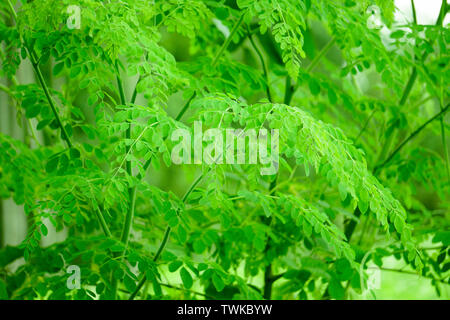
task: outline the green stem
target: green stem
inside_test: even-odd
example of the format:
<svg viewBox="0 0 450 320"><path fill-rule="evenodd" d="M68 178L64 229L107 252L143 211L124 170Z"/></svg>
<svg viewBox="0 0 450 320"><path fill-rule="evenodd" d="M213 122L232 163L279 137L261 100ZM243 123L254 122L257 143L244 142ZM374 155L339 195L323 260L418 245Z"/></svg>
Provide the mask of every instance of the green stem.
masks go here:
<svg viewBox="0 0 450 320"><path fill-rule="evenodd" d="M194 92L188 100L182 109L178 114L176 117L176 120L179 121L180 121L184 114L187 110L189 108L190 104L195 97L196 96L196 92L194 90Z"/></svg>
<svg viewBox="0 0 450 320"><path fill-rule="evenodd" d="M125 245L125 249L127 247L135 209L136 191L136 186L128 188L129 198L129 206L122 231L121 240ZM126 105L126 99L121 79L118 65L118 61L116 61L116 70L117 74L116 78L119 91L120 98L122 105ZM127 160L126 163L126 169L127 173L131 178L132 172L131 161ZM131 133L132 127L131 122L126 130L125 137L127 140L131 139ZM126 155L128 155L131 147L127 145L126 148ZM135 89L136 95L134 92L132 100L136 100L137 92Z"/></svg>
<svg viewBox="0 0 450 320"><path fill-rule="evenodd" d="M14 8L14 7L10 1L11 0L7 0L12 14L13 14L14 19L17 20L17 14Z"/></svg>
<svg viewBox="0 0 450 320"><path fill-rule="evenodd" d="M271 103L273 102L272 97L272 95L270 89L269 80L268 69L265 62L261 52L254 41L250 31L248 31L248 37L251 43L259 58L263 69L263 73L266 81L266 92L268 99Z"/></svg>
<svg viewBox="0 0 450 320"><path fill-rule="evenodd" d="M436 20L436 25L438 25L442 26L445 16L447 12L447 2L446 0L442 0L440 11L437 21Z"/></svg>
<svg viewBox="0 0 450 320"><path fill-rule="evenodd" d="M15 98L10 89L7 87L1 84L0 85L0 90L4 91L4 92L10 96L10 97Z"/></svg>
<svg viewBox="0 0 450 320"><path fill-rule="evenodd" d="M370 216L366 216L366 218L363 225L363 228L358 241L358 246L360 246L362 242L364 235L365 235L368 224L368 223Z"/></svg>
<svg viewBox="0 0 450 320"><path fill-rule="evenodd" d="M34 50L30 49L24 44L33 67L38 78L38 80L42 88L50 106L58 125L61 130L63 139L67 142L68 148L72 148L72 143L65 129L59 116L58 111L54 103L50 93L47 85L43 76L36 58ZM8 4L15 20L17 20L17 14L10 0L8 0Z"/></svg>
<svg viewBox="0 0 450 320"><path fill-rule="evenodd" d="M271 264L268 264L265 269L264 272L264 280L263 297L264 299L269 300L271 299L273 282L274 282L272 279L272 271Z"/></svg>
<svg viewBox="0 0 450 320"><path fill-rule="evenodd" d="M125 217L125 221L123 225L121 236L121 241L125 246L124 250L121 255L123 260L123 258L126 252L129 240L129 236L131 231L132 223L134 217L136 194L136 186L128 188L129 202L128 210ZM120 71L117 59L115 63L116 71L116 79L117 85L119 92L120 100L122 105L126 105L126 99L121 78L120 77ZM112 282L113 292L113 300L117 299L116 298L118 285L118 281L114 278ZM132 177L132 172L131 161L126 160L126 171L128 176ZM130 122L125 133L125 139L128 141L131 137L132 126ZM125 154L128 155L131 147L126 143ZM136 99L135 95L133 98ZM136 94L137 97L137 91Z"/></svg>
<svg viewBox="0 0 450 320"><path fill-rule="evenodd" d="M329 51L336 41L336 38L334 37L333 36L330 40L321 50L314 58L305 70L308 73L312 71L317 65L323 56ZM293 95L297 88L296 87L292 89L291 97Z"/></svg>
<svg viewBox="0 0 450 320"><path fill-rule="evenodd" d="M96 215L101 227L104 233L108 238L112 238L112 235L106 222L102 213L98 207L97 205Z"/></svg>
<svg viewBox="0 0 450 320"><path fill-rule="evenodd" d="M415 66L412 69L412 71L407 83L403 91L399 104L401 107L405 104L410 94L415 81L417 77L417 70ZM388 134L377 161L378 162L384 158L388 152L392 143L394 139L394 132L395 128L393 128ZM352 219L345 228L344 233L349 243L355 230L358 222ZM354 212L354 216L358 218L361 216L361 212L357 206ZM374 174L388 162L385 161L383 165L375 166L373 170ZM422 61L426 58L427 54L423 54ZM325 291L327 293L328 291L328 287Z"/></svg>
<svg viewBox="0 0 450 320"><path fill-rule="evenodd" d="M117 60L115 64L117 76L116 74L116 80L119 92L120 100L122 105L126 105L126 100L124 91L122 82L120 76L120 72L118 64L118 62Z"/></svg>
<svg viewBox="0 0 450 320"><path fill-rule="evenodd" d="M233 27L229 35L224 42L216 55L212 63L212 67L215 67L219 59L226 49L230 43L234 35L237 31L243 21L245 13L246 12L242 13L240 17Z"/></svg>
<svg viewBox="0 0 450 320"><path fill-rule="evenodd" d="M5 241L6 240L5 237L6 231L4 228L5 224L4 223L4 214L3 203L3 199L0 198L0 249L4 247Z"/></svg>
<svg viewBox="0 0 450 320"><path fill-rule="evenodd" d="M206 298L207 299L213 300L216 299L216 298L200 292L184 288L174 286L169 284L161 283L160 284L160 285L171 289L187 292L192 294L202 296Z"/></svg>
<svg viewBox="0 0 450 320"><path fill-rule="evenodd" d="M161 243L153 259L155 263L159 258L165 248L169 238L171 232L171 228L172 227L168 226L165 231L162 242ZM185 202L189 196L196 187L198 185L205 175L206 174L201 174L192 184L185 194L182 199L182 202ZM144 285L146 281L146 277L144 274L143 276L139 282L134 292L130 295L129 300L134 300L135 296L136 297L140 290Z"/></svg>
<svg viewBox="0 0 450 320"><path fill-rule="evenodd" d="M41 144L38 139L36 135L36 133L34 129L33 125L31 121L31 119L27 119L28 126L30 127L31 134L33 138L33 139L38 147L41 147Z"/></svg>
<svg viewBox="0 0 450 320"><path fill-rule="evenodd" d="M374 109L366 121L363 127L355 139L354 143L356 144L356 143L367 128L370 121L374 115L376 113L377 109Z"/></svg>
<svg viewBox="0 0 450 320"><path fill-rule="evenodd" d="M141 80L141 76L140 76L136 83L135 88L133 92L131 100L131 104L134 104L136 100L137 96L137 87L139 83Z"/></svg>
<svg viewBox="0 0 450 320"><path fill-rule="evenodd" d="M440 118L441 135L443 147L443 150L446 164L447 178L447 179L450 184L450 165L448 149L446 139L444 121L443 117ZM441 8L438 23L441 27L441 33L442 31L444 17L446 12L447 0L442 0ZM440 108L442 112L442 110L444 103L443 84L444 86L442 74L440 80ZM440 55L441 57L441 53L440 51Z"/></svg>
<svg viewBox="0 0 450 320"><path fill-rule="evenodd" d="M399 106L403 106L406 102L417 77L417 70L416 66L414 66L411 73L410 77L404 90L401 98L399 102ZM395 128L389 132L387 136L381 152L378 158L377 163L383 160L386 156L394 139L395 139L396 132L394 132ZM441 25L443 21L443 17L445 16L446 8L446 2L447 1L443 0L440 11L439 16L436 22L436 25ZM411 0L412 7L413 13L414 24L417 24L417 19L416 19L414 2ZM425 61L426 57L428 56L428 52L425 52L422 57L421 61ZM383 162L386 163L386 161Z"/></svg>
<svg viewBox="0 0 450 320"><path fill-rule="evenodd" d="M292 86L291 82L291 78L289 75L286 77L285 86L285 92L284 99L283 103L286 105L289 105L293 96L295 88Z"/></svg>
<svg viewBox="0 0 450 320"><path fill-rule="evenodd" d="M402 273L407 274L413 275L429 279L440 282L447 285L449 284L445 281L440 279L437 279L433 277L421 275L415 272L406 270L397 269L387 268L381 267L380 270L392 272Z"/></svg>
<svg viewBox="0 0 450 320"><path fill-rule="evenodd" d="M269 263L264 270L264 275L263 298L269 300L271 299L273 283L275 282L272 275L272 267ZM289 105L290 103L295 89L291 84L291 80L290 76L287 76L286 79L284 100L284 104ZM272 180L269 187L269 191L270 195L274 195L276 188L279 174L277 173L275 176L274 180ZM264 251L265 255L270 249L271 245L269 238L265 247ZM264 219L263 221L266 225L270 225L270 219Z"/></svg>
<svg viewBox="0 0 450 320"><path fill-rule="evenodd" d="M271 263L268 263L264 269L264 273L263 294L263 298L267 300L270 300L272 295L272 291L273 283L275 282L274 278L272 274L272 267ZM278 173L277 173L271 183L269 187L269 191L270 195L274 195L277 184L278 177ZM265 256L267 256L267 254L271 247L271 240L269 236L264 251ZM269 226L271 221L270 218L264 218L262 222L266 225Z"/></svg>
<svg viewBox="0 0 450 320"><path fill-rule="evenodd" d="M136 287L136 288L131 294L128 299L129 300L134 300L137 295L142 287L145 285L146 281L147 280L145 275L143 275L143 276L139 281Z"/></svg>
<svg viewBox="0 0 450 320"><path fill-rule="evenodd" d="M35 131L33 127L30 119L27 119L27 123L30 128L31 134L37 146L41 146L41 145L36 135ZM9 97L15 100L17 100L17 99L13 94L11 90L7 87L1 84L0 85L0 90L5 92L5 93L9 95Z"/></svg>
<svg viewBox="0 0 450 320"><path fill-rule="evenodd" d="M443 117L440 117L441 136L442 140L443 149L445 160L446 165L447 179L449 183L450 181L450 165L448 149L446 139L445 130L444 121ZM443 102L441 98L440 108L442 113L442 108Z"/></svg>
<svg viewBox="0 0 450 320"><path fill-rule="evenodd" d="M447 105L444 109L426 122L422 126L417 129L397 147L383 163L375 167L373 171L375 175L385 166L386 166L391 159L406 145L406 143L412 139L430 123L448 111L449 105ZM345 234L348 242L350 241L356 227L357 223L355 220L351 220L345 229ZM360 218L361 212L357 206L354 212L354 216Z"/></svg>
<svg viewBox="0 0 450 320"><path fill-rule="evenodd" d="M413 66L411 74L405 87L401 98L399 102L401 106L405 104L407 100L417 76L417 70L415 66ZM435 119L432 118L431 121L427 121L424 126L421 127L419 131L414 132L413 135L406 139L382 164L375 166L373 170L374 174L379 170L384 167L397 152L413 137L418 133L430 122ZM393 135L395 128L388 134L384 145L381 152L377 162L381 161L387 153L394 138ZM345 229L345 234L347 238L347 241L350 241L356 227L357 222L355 220L351 220ZM440 15L436 23L437 25L440 24L445 11L446 2L444 0L441 8ZM354 216L359 217L361 213L358 207L354 210ZM427 58L428 53L426 52L422 57L422 62Z"/></svg>
<svg viewBox="0 0 450 320"><path fill-rule="evenodd" d="M336 39L337 38L333 37L331 39L321 50L314 58L311 63L310 63L306 69L306 71L307 73L313 70L316 66L322 57L329 51L336 41Z"/></svg>
<svg viewBox="0 0 450 320"><path fill-rule="evenodd" d="M190 194L191 194L196 187L201 181L204 177L205 175L203 172L191 185L190 187L185 194L182 199L182 202L185 203Z"/></svg>
<svg viewBox="0 0 450 320"><path fill-rule="evenodd" d="M65 129L59 116L58 111L54 103L46 83L40 69L35 57L34 56L34 51L29 51L31 50L27 49L31 62L40 83L46 97L48 101L57 123L61 130L63 139L65 140L68 146L68 148L72 148L72 143Z"/></svg>
<svg viewBox="0 0 450 320"><path fill-rule="evenodd" d="M137 191L135 185L134 187L129 189L130 194L129 195L130 199L130 203L128 212L126 216L125 222L123 228L121 237L121 241L125 244L125 248L124 250L126 251L128 245L130 233L131 232L132 222L134 217L136 198Z"/></svg>
<svg viewBox="0 0 450 320"><path fill-rule="evenodd" d="M438 118L442 116L449 110L450 104L447 104L447 106L434 116L428 120L412 133L388 156L386 160L374 169L374 173L376 174L380 169L387 165L394 156L412 139L419 133L429 124Z"/></svg>
<svg viewBox="0 0 450 320"><path fill-rule="evenodd" d="M417 19L416 10L414 2L414 0L411 0L411 4L413 17L414 24L417 24Z"/></svg>
<svg viewBox="0 0 450 320"><path fill-rule="evenodd" d="M401 98L399 102L399 106L403 106L405 104L414 84L417 77L417 71L416 67L413 67L412 71L406 86L405 87ZM395 140L396 134L395 128L391 129L393 130L388 131L385 141L382 147L382 149L378 157L378 162L382 161L386 156L394 140Z"/></svg>
<svg viewBox="0 0 450 320"><path fill-rule="evenodd" d="M159 258L160 257L168 242L169 237L171 232L171 228L172 227L168 226L165 231L162 242L161 243L153 259L154 262L156 262Z"/></svg>

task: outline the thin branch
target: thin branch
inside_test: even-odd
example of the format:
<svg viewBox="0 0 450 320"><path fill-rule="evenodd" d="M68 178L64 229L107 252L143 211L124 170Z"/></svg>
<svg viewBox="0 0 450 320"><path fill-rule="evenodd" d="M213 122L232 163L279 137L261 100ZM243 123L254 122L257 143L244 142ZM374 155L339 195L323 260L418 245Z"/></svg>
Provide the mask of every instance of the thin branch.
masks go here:
<svg viewBox="0 0 450 320"><path fill-rule="evenodd" d="M414 0L411 0L411 4L413 17L414 24L417 24L417 19L416 10L414 2Z"/></svg>
<svg viewBox="0 0 450 320"><path fill-rule="evenodd" d="M17 14L15 10L13 5L12 4L10 0L7 0L12 14L13 14L14 19L17 20Z"/></svg>
<svg viewBox="0 0 450 320"><path fill-rule="evenodd" d="M193 294L205 297L206 298L212 300L216 299L217 298L207 295L207 294L192 290L175 286L169 284L161 283L160 284L160 285L165 287L173 289L187 292Z"/></svg>
<svg viewBox="0 0 450 320"><path fill-rule="evenodd" d="M235 34L242 23L245 15L245 11L244 13L242 13L240 17L233 27L229 35L224 42L216 55L212 63L212 67L215 67L219 59L226 49L230 43L234 35Z"/></svg>
<svg viewBox="0 0 450 320"><path fill-rule="evenodd" d="M229 45L234 35L237 31L241 24L242 24L245 13L243 13L233 27L230 33L214 58L212 64L210 65L214 68L218 62L220 57L221 57L224 52ZM190 105L190 104L195 97L196 96L196 92L194 90L194 92L188 100L184 107L182 109L178 114L176 117L176 121L180 121L185 112L187 111Z"/></svg>
<svg viewBox="0 0 450 320"><path fill-rule="evenodd" d="M180 121L184 114L188 109L190 105L190 104L195 97L196 96L196 92L194 90L194 92L188 100L182 109L178 114L175 119L178 121Z"/></svg>
<svg viewBox="0 0 450 320"><path fill-rule="evenodd" d="M367 128L370 121L374 115L376 113L377 109L374 109L367 119L363 127L355 139L354 143L356 143Z"/></svg>
<svg viewBox="0 0 450 320"><path fill-rule="evenodd" d="M118 60L117 59L115 64L116 72L116 80L119 92L120 100L122 105L126 105L126 100L124 91L122 82L120 76L120 72L118 64Z"/></svg>
<svg viewBox="0 0 450 320"><path fill-rule="evenodd" d="M412 271L404 270L400 269L396 269L380 267L380 270L394 272L407 274L414 275L432 280L440 282L447 285L449 284L443 280L434 278L434 277L429 276L425 276Z"/></svg>
<svg viewBox="0 0 450 320"><path fill-rule="evenodd" d="M68 146L68 148L72 148L72 143L65 129L59 116L58 111L54 103L48 88L35 57L34 56L34 51L29 51L31 50L27 49L31 62L39 81L53 113L57 122L57 123L61 130L63 138L66 142Z"/></svg>
<svg viewBox="0 0 450 320"><path fill-rule="evenodd" d="M155 263L159 258L163 251L164 250L169 238L171 232L171 228L172 227L168 226L167 227L164 234L163 239L153 259ZM182 202L186 202L187 199L192 192L201 181L205 175L206 174L201 174L192 184L185 194L182 199ZM144 275L139 282L134 292L130 295L129 300L134 300L135 296L136 297L140 290L144 285L146 281L147 280L145 275Z"/></svg>
<svg viewBox="0 0 450 320"><path fill-rule="evenodd" d="M429 124L442 116L449 110L450 104L447 104L447 106L434 116L428 120L407 137L395 150L391 153L383 163L376 167L375 166L374 172L377 173L382 167L386 166L395 155L412 139L419 133Z"/></svg>
<svg viewBox="0 0 450 320"><path fill-rule="evenodd" d="M137 96L137 87L142 78L142 76L140 76L137 81L135 87L134 91L133 92L131 100L131 104L134 104L136 100Z"/></svg>
<svg viewBox="0 0 450 320"><path fill-rule="evenodd" d="M98 206L96 206L96 208L95 212L98 220L104 233L108 238L112 238L112 235L106 222L103 215Z"/></svg>
<svg viewBox="0 0 450 320"><path fill-rule="evenodd" d="M442 116L440 119L441 135L443 147L443 150L446 164L447 178L448 182L450 182L450 166L449 153L448 151L446 139L444 121ZM441 8L438 23L442 28L445 14L446 12L447 0L442 0ZM443 77L441 73L440 78L440 106L441 110L442 110L444 103L444 96L443 92L444 88ZM440 57L441 55L441 50L440 52ZM442 29L441 27L441 31L442 33Z"/></svg>
<svg viewBox="0 0 450 320"><path fill-rule="evenodd" d="M121 241L125 246L123 251L121 255L123 260L128 246L129 238L130 234L135 211L136 193L136 186L128 188L129 203L128 210L125 217L125 221L123 225L121 236ZM119 62L117 59L115 63L116 71L116 79L119 92L120 100L122 105L126 105L126 99L122 81L120 75ZM130 141L131 137L132 124L130 122L125 133L125 139ZM126 171L129 176L132 177L132 170L131 161L127 160L126 163ZM115 278L113 281L113 298L115 299L117 292L118 281ZM127 143L126 145L125 152L126 156L130 153L131 147ZM132 99L136 100L137 92L136 87Z"/></svg>
<svg viewBox="0 0 450 320"><path fill-rule="evenodd" d="M330 40L321 50L314 58L305 70L308 73L312 71L317 65L323 56L329 51L336 41L336 38L334 37L333 36ZM292 90L292 92L290 94L289 103L290 101L290 100L297 88L298 87L294 87Z"/></svg>
<svg viewBox="0 0 450 320"><path fill-rule="evenodd" d="M0 85L0 90L3 91L10 96L10 97L15 98L13 94L9 88L1 84Z"/></svg>
<svg viewBox="0 0 450 320"><path fill-rule="evenodd" d="M399 106L403 106L405 104L414 84L417 77L417 68L414 66L412 69L412 71L407 83L402 94L401 98L399 102ZM380 153L378 157L378 162L385 158L390 148L392 143L395 138L395 129L388 131L388 133Z"/></svg>
<svg viewBox="0 0 450 320"><path fill-rule="evenodd" d="M307 73L312 71L316 66L322 57L329 51L336 41L336 38L334 37L333 36L330 40L321 50L314 58L308 66L307 65L306 71Z"/></svg>
<svg viewBox="0 0 450 320"><path fill-rule="evenodd" d="M293 96L295 89L295 88L291 83L291 78L288 74L286 77L285 86L285 92L284 99L283 103L286 105L290 105L291 100Z"/></svg>
<svg viewBox="0 0 450 320"><path fill-rule="evenodd" d="M448 182L450 182L450 163L448 150L445 132L444 120L442 116L440 118L441 138L443 147L443 151L445 160L446 167L447 177ZM441 82L441 87L440 108L442 112L442 108L444 103L443 100L443 85Z"/></svg>
<svg viewBox="0 0 450 320"><path fill-rule="evenodd" d="M272 287L274 281L272 273L272 268L270 264L265 267L264 272L264 280L263 295L264 299L271 299ZM333 37L322 49L319 53L308 66L306 69L306 72L310 72L316 67L320 60L329 50L337 40ZM291 86L291 78L287 75L285 89L284 104L289 105L296 88ZM277 184L278 176L278 172L275 177L271 182L269 187L269 191L270 195L274 194ZM264 250L265 254L270 248L270 241L268 241ZM265 222L268 226L269 221L265 219Z"/></svg>
<svg viewBox="0 0 450 320"><path fill-rule="evenodd" d="M406 86L404 89L402 96L399 102L399 106L403 106L406 102L417 77L417 67L413 66L411 74ZM391 144L395 137L395 130L390 130L383 146L380 155L379 155L377 163L383 160L388 152ZM439 16L436 22L436 25L440 25L442 23L441 18L445 15L446 9L446 2L447 1L443 0ZM411 0L411 2L413 13L414 23L416 26L417 22L415 15L415 9L414 2ZM427 50L422 56L422 63L427 57L429 53Z"/></svg>
<svg viewBox="0 0 450 320"><path fill-rule="evenodd" d="M256 52L260 60L263 69L263 73L265 78L266 84L266 92L268 99L271 103L273 102L272 98L272 94L271 94L269 82L268 69L261 52L254 41L252 36L249 30L248 31L248 37L252 46Z"/></svg>
<svg viewBox="0 0 450 320"><path fill-rule="evenodd" d="M163 286L172 289L187 292L196 295L204 297L207 299L211 300L215 300L216 298L214 297L201 292L176 286L165 283L159 283L160 286ZM121 292L126 293L130 293L129 291L122 289L120 289Z"/></svg>
<svg viewBox="0 0 450 320"><path fill-rule="evenodd" d="M24 44L34 70L38 78L40 84L42 88L54 115L57 123L61 130L63 139L66 141L68 148L72 148L72 143L65 129L59 116L58 111L55 105L46 83L39 66L37 59L36 59L34 50L29 48ZM15 20L17 20L17 14L10 0L8 0L8 3Z"/></svg>

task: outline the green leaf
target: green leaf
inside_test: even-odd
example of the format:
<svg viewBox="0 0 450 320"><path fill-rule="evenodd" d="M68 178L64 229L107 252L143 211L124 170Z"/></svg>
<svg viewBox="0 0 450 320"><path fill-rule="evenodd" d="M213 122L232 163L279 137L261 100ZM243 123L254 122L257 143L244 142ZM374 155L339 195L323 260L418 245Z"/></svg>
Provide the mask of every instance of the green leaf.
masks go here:
<svg viewBox="0 0 450 320"><path fill-rule="evenodd" d="M331 104L333 104L333 105L337 103L337 98L336 94L334 90L330 88L328 91L328 98Z"/></svg>
<svg viewBox="0 0 450 320"><path fill-rule="evenodd" d="M338 259L335 263L337 280L344 281L351 279L351 278L353 274L353 270L348 260L344 258L340 258L342 259Z"/></svg>
<svg viewBox="0 0 450 320"><path fill-rule="evenodd" d="M90 83L90 79L88 78L86 78L81 81L80 82L79 87L80 89L84 89L88 87Z"/></svg>
<svg viewBox="0 0 450 320"><path fill-rule="evenodd" d="M80 158L80 152L77 148L73 147L70 150L70 158L72 159L76 159Z"/></svg>
<svg viewBox="0 0 450 320"><path fill-rule="evenodd" d="M397 30L395 31L390 34L390 38L395 39L399 39L403 37L405 33L405 31L401 30Z"/></svg>
<svg viewBox="0 0 450 320"><path fill-rule="evenodd" d="M0 280L0 300L6 300L8 299L8 295L6 286L5 282L1 279Z"/></svg>
<svg viewBox="0 0 450 320"><path fill-rule="evenodd" d="M124 270L122 268L118 267L114 270L113 275L113 277L118 280L121 280L123 278L124 274Z"/></svg>
<svg viewBox="0 0 450 320"><path fill-rule="evenodd" d="M347 195L347 187L344 183L340 182L338 185L338 188L340 196L341 201L344 201L346 199Z"/></svg>
<svg viewBox="0 0 450 320"><path fill-rule="evenodd" d="M70 214L68 213L64 213L63 215L63 219L65 223L69 224L72 220L72 218Z"/></svg>
<svg viewBox="0 0 450 320"><path fill-rule="evenodd" d="M328 291L331 297L337 300L341 300L344 298L345 294L344 288L342 286L340 282L335 279L331 279L330 283L329 284Z"/></svg>
<svg viewBox="0 0 450 320"><path fill-rule="evenodd" d="M220 292L224 289L225 285L221 277L215 273L212 276L212 281L214 286L218 292Z"/></svg>
<svg viewBox="0 0 450 320"><path fill-rule="evenodd" d="M114 121L117 122L125 122L128 118L128 111L123 111L125 110L117 112L116 112L114 116Z"/></svg>
<svg viewBox="0 0 450 320"><path fill-rule="evenodd" d="M191 275L183 266L180 271L180 276L182 280L183 284L185 288L189 289L191 288L193 284L193 280Z"/></svg>
<svg viewBox="0 0 450 320"><path fill-rule="evenodd" d="M182 261L176 260L174 261L173 262L169 264L168 268L170 272L174 272L178 270L182 265Z"/></svg>
<svg viewBox="0 0 450 320"><path fill-rule="evenodd" d="M26 109L26 113L25 114L27 118L33 118L39 115L39 114L41 110L41 106L37 104L30 106Z"/></svg>
<svg viewBox="0 0 450 320"><path fill-rule="evenodd" d="M310 78L308 82L309 88L311 92L313 95L317 95L320 94L320 86L318 82L318 81L313 78Z"/></svg>
<svg viewBox="0 0 450 320"><path fill-rule="evenodd" d="M38 130L42 130L43 129L49 124L50 124L52 120L48 119L46 119L41 121L37 124L37 125L36 129Z"/></svg>
<svg viewBox="0 0 450 320"><path fill-rule="evenodd" d="M205 250L205 246L202 240L198 239L194 241L193 244L194 251L199 254L200 254Z"/></svg>
<svg viewBox="0 0 450 320"><path fill-rule="evenodd" d="M136 283L130 276L126 275L124 278L124 284L126 289L130 292L134 292L137 286L136 287Z"/></svg>
<svg viewBox="0 0 450 320"><path fill-rule="evenodd" d="M62 62L57 64L56 64L53 69L53 75L56 76L59 74L60 74L64 67L64 62Z"/></svg>
<svg viewBox="0 0 450 320"><path fill-rule="evenodd" d="M45 236L49 235L48 234L48 230L46 226L44 225L46 224L42 224L40 228L41 229L41 233Z"/></svg>
<svg viewBox="0 0 450 320"><path fill-rule="evenodd" d="M59 159L58 155L57 157L54 157L49 160L46 165L46 171L47 173L51 173L55 171L56 171L58 165Z"/></svg>
<svg viewBox="0 0 450 320"><path fill-rule="evenodd" d="M81 67L79 66L74 66L76 67L71 68L70 73L70 78L72 78L72 79L76 77L80 74L81 70Z"/></svg>
<svg viewBox="0 0 450 320"><path fill-rule="evenodd" d="M435 236L433 237L432 242L434 243L443 242L441 243L445 246L449 246L450 244L450 231L440 231L442 232L437 232Z"/></svg>
<svg viewBox="0 0 450 320"><path fill-rule="evenodd" d="M399 233L402 233L404 226L404 222L402 218L398 216L396 216L394 220L394 225L396 229Z"/></svg>

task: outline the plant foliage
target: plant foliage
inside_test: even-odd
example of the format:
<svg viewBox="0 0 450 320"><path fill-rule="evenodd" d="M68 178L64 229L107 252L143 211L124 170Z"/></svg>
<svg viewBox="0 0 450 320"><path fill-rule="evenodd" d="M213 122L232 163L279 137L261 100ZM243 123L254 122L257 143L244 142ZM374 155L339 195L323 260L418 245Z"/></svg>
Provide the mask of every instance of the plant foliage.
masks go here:
<svg viewBox="0 0 450 320"><path fill-rule="evenodd" d="M58 0L8 1L0 3L0 77L9 84L1 86L26 137L22 140L0 130L0 199L12 198L17 205L23 206L28 218L27 234L21 245L0 248L0 299L157 299L161 298L260 299L283 298L290 299L353 298L364 292L368 262L383 268L383 258L394 258L431 282L438 294L450 283L449 165L445 117L448 107L449 56L447 51L450 34L443 21L447 8L445 0L435 25L419 25L413 20L406 25L396 25L394 1L226 0L215 1L183 0ZM280 165L277 175L260 175L260 164L173 165L171 134L178 129L193 130L195 120L207 128L279 129ZM81 289L71 290L66 287L68 265L81 267ZM378 6L387 35L367 24L372 4ZM40 243L51 229L68 231L65 240L45 247ZM80 7L80 28L68 28L69 5ZM18 71L26 64L32 65L34 81L22 82ZM155 177L173 172L180 182L158 183ZM22 256L26 260L13 270L9 267Z"/></svg>

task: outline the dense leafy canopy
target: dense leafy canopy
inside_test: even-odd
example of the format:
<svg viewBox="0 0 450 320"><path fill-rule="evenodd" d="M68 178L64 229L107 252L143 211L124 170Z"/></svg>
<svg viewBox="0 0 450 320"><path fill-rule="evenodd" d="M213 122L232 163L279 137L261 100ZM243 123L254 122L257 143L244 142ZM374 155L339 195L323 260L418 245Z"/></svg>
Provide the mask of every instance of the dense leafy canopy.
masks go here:
<svg viewBox="0 0 450 320"><path fill-rule="evenodd" d="M0 77L9 84L1 86L26 136L22 141L0 130L0 197L22 205L28 217L27 236L19 247L0 247L0 298L21 299L89 299L189 297L258 299L262 298L339 299L355 297L364 292L368 262L383 268L383 258L392 257L430 281L438 293L450 283L450 216L450 178L445 116L448 109L449 56L447 51L450 33L443 23L447 8L445 0L435 25L419 25L414 19L401 26L394 19L395 6L392 0L360 1L223 0L219 1L181 0L40 0L15 2L10 0L0 3ZM202 121L204 128L279 129L280 167L277 175L260 175L261 164L173 165L171 134L177 129L193 130L194 121ZM81 267L81 290L71 290L66 287L68 265ZM44 247L40 244L51 228L69 231L66 240ZM68 28L69 5L80 7L80 28ZM31 63L36 81L21 82L18 72L27 63ZM379 7L383 29L369 27L372 5ZM162 182L154 177L170 173L175 181ZM25 261L13 270L8 266L24 255Z"/></svg>

